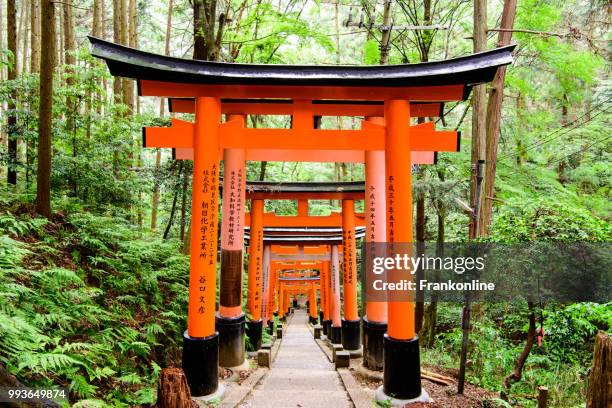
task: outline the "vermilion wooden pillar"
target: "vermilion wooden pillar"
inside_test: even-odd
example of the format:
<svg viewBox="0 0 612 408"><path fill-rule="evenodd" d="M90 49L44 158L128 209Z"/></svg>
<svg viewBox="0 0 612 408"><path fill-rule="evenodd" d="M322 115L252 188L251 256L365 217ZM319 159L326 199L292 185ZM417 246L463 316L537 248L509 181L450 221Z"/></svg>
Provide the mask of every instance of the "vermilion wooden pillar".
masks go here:
<svg viewBox="0 0 612 408"><path fill-rule="evenodd" d="M405 251L413 241L412 200L410 138L410 110L408 100L390 100L385 102L385 116L386 130L385 157L387 228L387 240L390 245L401 244L395 250ZM382 391L386 396L402 400L419 399L425 392L421 386L419 345L414 329L414 303L412 298L400 301L388 301L388 331L384 338L384 370Z"/></svg>
<svg viewBox="0 0 612 408"><path fill-rule="evenodd" d="M271 251L269 245L264 245L262 273L262 315L263 325L266 326L268 325L270 317L269 308L270 288L271 260Z"/></svg>
<svg viewBox="0 0 612 408"><path fill-rule="evenodd" d="M279 318L283 319L285 315L285 310L283 306L285 300L286 294L285 286L283 282L279 282L279 313L278 311Z"/></svg>
<svg viewBox="0 0 612 408"><path fill-rule="evenodd" d="M309 309L309 320L311 324L316 324L317 320L317 302L316 289L314 283L310 282L308 289Z"/></svg>
<svg viewBox="0 0 612 408"><path fill-rule="evenodd" d="M263 255L263 233L264 201L255 199L251 201L251 207L249 251L248 282L248 296L247 305L251 318L246 324L246 331L252 345L256 351L261 347L262 332L263 326L261 317L262 299L262 277Z"/></svg>
<svg viewBox="0 0 612 408"><path fill-rule="evenodd" d="M365 201L366 229L365 242L368 247L365 252L365 256L375 256L373 252L374 243L381 245L386 241L386 216L385 181L385 151L365 151ZM379 371L383 370L383 343L384 335L387 330L387 302L370 302L366 297L365 315L363 319L363 364L366 368ZM366 119L374 123L384 125L384 118L378 117Z"/></svg>
<svg viewBox="0 0 612 408"><path fill-rule="evenodd" d="M321 278L321 282L322 292L324 300L323 311L324 313L322 325L323 325L323 333L327 336L331 336L331 303L330 272L330 261L326 261L322 263Z"/></svg>
<svg viewBox="0 0 612 408"><path fill-rule="evenodd" d="M286 293L283 299L283 310L285 315L289 313L290 297L290 293Z"/></svg>
<svg viewBox="0 0 612 408"><path fill-rule="evenodd" d="M182 363L192 395L201 396L213 393L218 389L218 365L219 361L218 346L218 335L215 330L216 276L217 252L218 187L219 173L219 145L218 132L221 112L219 98L199 97L196 100L194 133L193 138L194 156L192 203L192 219L190 257L188 328L184 336L184 342Z"/></svg>
<svg viewBox="0 0 612 408"><path fill-rule="evenodd" d="M279 280L280 268L278 264L273 263L273 267L271 269L271 274L272 278L271 283L271 295L270 299L271 303L270 310L274 316L278 316L278 292Z"/></svg>
<svg viewBox="0 0 612 408"><path fill-rule="evenodd" d="M244 361L245 316L242 310L242 283L244 232L246 175L245 164L245 149L225 149L223 153L224 164L221 245L220 298L220 303L216 323L219 334L219 362L222 367L233 367L241 365ZM244 124L244 115L228 115L228 121L239 121Z"/></svg>
<svg viewBox="0 0 612 408"><path fill-rule="evenodd" d="M358 313L357 296L357 272L356 253L355 230L355 221L354 200L342 200L342 207L343 250L343 262L344 316L342 321L341 338L343 348L350 351L355 351L359 350L361 346L360 329L360 321Z"/></svg>
<svg viewBox="0 0 612 408"><path fill-rule="evenodd" d="M328 335L333 344L341 344L341 308L340 285L340 272L339 251L337 245L331 245L331 268L330 279L331 301L331 319L332 323L331 328L331 333Z"/></svg>

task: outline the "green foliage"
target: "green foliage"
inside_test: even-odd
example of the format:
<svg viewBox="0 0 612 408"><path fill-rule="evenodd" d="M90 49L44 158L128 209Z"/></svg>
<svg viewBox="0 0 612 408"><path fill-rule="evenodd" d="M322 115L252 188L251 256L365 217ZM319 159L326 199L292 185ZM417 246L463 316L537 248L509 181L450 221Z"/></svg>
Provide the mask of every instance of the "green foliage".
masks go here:
<svg viewBox="0 0 612 408"><path fill-rule="evenodd" d="M579 303L565 306L556 304L546 305L543 311L545 336L540 347L535 343L524 369L522 380L513 386L509 395L512 405L533 406L533 401L523 397L532 394L539 385L549 387L549 406L554 407L578 406L583 403L586 390L586 371L592 358L592 348L595 335L598 330L609 331L612 326L612 304ZM469 357L467 376L469 382L496 392L501 391L503 378L514 369L516 357L523 349L527 328L527 309L524 304L514 303L476 305L473 314L473 330L470 334ZM439 321L437 338L432 349L423 349L422 359L425 363L454 369L458 366L462 337L460 325L461 307L450 304L438 305Z"/></svg>
<svg viewBox="0 0 612 408"><path fill-rule="evenodd" d="M566 205L546 202L540 200L529 203L511 203L502 210L495 219L493 231L491 235L493 240L505 242L515 242L536 241L540 240L574 242L582 241L603 242L609 242L612 238L612 228L609 223L599 219L583 209L573 208Z"/></svg>
<svg viewBox="0 0 612 408"><path fill-rule="evenodd" d="M0 362L25 382L34 385L47 385L55 381L69 386L72 399L102 398L116 406L148 404L155 402L155 382L161 366L172 364L185 326L188 260L177 254L177 243L148 239L119 218L102 217L87 213L72 214L64 223L49 225L54 234L43 233L44 238L58 249L54 257L41 256L38 262L33 262L39 255L33 238L44 224L33 218L33 225L17 229L20 236L28 234L28 245L4 236L0 240ZM3 218L3 227L15 229L21 220L7 213ZM74 269L53 266L58 260L67 265L78 261L78 267Z"/></svg>
<svg viewBox="0 0 612 408"><path fill-rule="evenodd" d="M380 59L380 51L378 43L375 40L371 39L364 44L364 64L369 65L375 65L379 63Z"/></svg>
<svg viewBox="0 0 612 408"><path fill-rule="evenodd" d="M283 63L297 62L291 60L300 58L297 54L291 52L295 47L312 46L320 47L328 51L332 51L334 46L330 38L314 29L309 23L300 18L300 12L288 12L284 13L280 11L270 3L260 1L241 22L241 30L237 32L231 32L225 33L228 41L240 44L240 54L236 60L242 62Z"/></svg>
<svg viewBox="0 0 612 408"><path fill-rule="evenodd" d="M590 360L594 337L599 330L609 332L612 327L612 304L579 303L544 311L544 315L546 323L546 335L544 345L545 352L551 357L563 362L586 366Z"/></svg>

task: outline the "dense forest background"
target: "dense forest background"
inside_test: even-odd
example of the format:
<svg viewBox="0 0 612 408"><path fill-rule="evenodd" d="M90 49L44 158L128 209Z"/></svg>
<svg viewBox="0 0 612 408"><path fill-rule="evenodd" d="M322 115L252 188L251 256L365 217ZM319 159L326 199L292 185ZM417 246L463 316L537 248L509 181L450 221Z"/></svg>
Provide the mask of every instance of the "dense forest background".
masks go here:
<svg viewBox="0 0 612 408"><path fill-rule="evenodd" d="M180 343L186 324L188 260L184 250L190 222L191 162L173 160L169 151L141 147L141 126L169 124L166 101L137 97L133 81L111 77L103 64L89 56L87 34L140 49L180 57L246 63L287 64L395 64L441 60L516 42L515 62L492 85L476 87L469 101L446 104L444 118L436 118L436 127L462 130L462 152L439 155L438 165L414 167L416 240L457 242L475 238L503 242L541 240L609 242L612 234L610 196L612 142L609 128L612 91L609 75L611 6L604 0L390 0L386 1L210 0L0 0L0 330L0 367L28 385L62 385L70 388L71 400L79 406L129 406L155 403L155 383L161 367L180 364ZM594 338L598 330L611 331L612 304L543 304L519 301L508 304L473 304L466 380L503 396L494 402L501 405L535 406L534 391L540 384L550 388L550 406L566 407L583 405ZM457 370L462 341L461 305L426 304L421 333L424 364ZM248 163L248 180L302 181L364 180L364 166L346 163ZM289 117L251 117L250 126L288 127ZM288 215L297 213L296 202L266 202L266 210ZM360 122L349 118L324 118L323 128L353 128ZM337 202L322 201L312 204L311 213L322 215L341 210ZM486 159L481 197L475 195L477 159ZM457 199L469 206L481 205L480 217L467 216ZM536 327L546 332L542 345L534 344Z"/></svg>

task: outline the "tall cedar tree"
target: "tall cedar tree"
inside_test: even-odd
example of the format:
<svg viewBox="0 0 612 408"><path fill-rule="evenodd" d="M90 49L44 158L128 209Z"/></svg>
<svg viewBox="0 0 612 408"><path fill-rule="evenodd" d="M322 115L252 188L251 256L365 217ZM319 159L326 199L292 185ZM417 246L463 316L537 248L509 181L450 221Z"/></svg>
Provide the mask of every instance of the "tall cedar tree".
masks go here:
<svg viewBox="0 0 612 408"><path fill-rule="evenodd" d="M38 158L37 185L37 211L48 218L51 218L50 191L52 124L53 90L53 76L55 64L56 40L55 11L53 0L41 0L41 37L46 39L46 45L41 53L40 84L39 123Z"/></svg>
<svg viewBox="0 0 612 408"><path fill-rule="evenodd" d="M17 91L14 86L7 104L7 109L9 113L7 119L8 151L9 165L7 175L7 184L16 185L17 181L17 172L16 168L17 162L17 140L15 107L15 101L17 97ZM8 50L13 54L12 64L9 66L7 79L10 81L17 79L17 63L18 59L17 40L16 0L7 0L7 40Z"/></svg>
<svg viewBox="0 0 612 408"><path fill-rule="evenodd" d="M40 15L41 11L40 6L40 0L31 0L30 22L30 47L31 51L30 60L30 73L38 73L40 69L41 43L41 28Z"/></svg>
<svg viewBox="0 0 612 408"><path fill-rule="evenodd" d="M490 229L492 218L492 199L495 193L494 184L496 175L497 157L503 96L505 74L507 67L504 66L499 68L490 87L486 113L487 117L486 126L486 150L485 173L483 189L483 197L479 223L480 235L488 235ZM512 30L514 26L514 22L516 14L517 0L505 0L502 15L500 26L501 29ZM512 37L512 31L499 31L497 46L504 46L510 44Z"/></svg>

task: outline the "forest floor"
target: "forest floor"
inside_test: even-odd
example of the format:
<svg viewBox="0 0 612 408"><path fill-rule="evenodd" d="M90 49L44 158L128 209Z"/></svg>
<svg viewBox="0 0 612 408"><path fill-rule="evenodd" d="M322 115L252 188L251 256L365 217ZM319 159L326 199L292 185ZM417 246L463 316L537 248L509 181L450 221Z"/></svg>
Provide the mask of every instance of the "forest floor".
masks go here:
<svg viewBox="0 0 612 408"><path fill-rule="evenodd" d="M496 394L483 388L466 383L464 393L461 395L457 394L456 385L449 386L423 378L422 379L422 386L428 393L432 400L432 403L419 403L410 405L411 408L480 408L484 406L491 407L496 407L495 401L498 397ZM352 359L350 371L366 393L373 399L376 391L382 384L382 378L382 373L374 373L361 367L362 363L362 359ZM433 366L424 366L428 372L456 379L456 374L449 370Z"/></svg>

